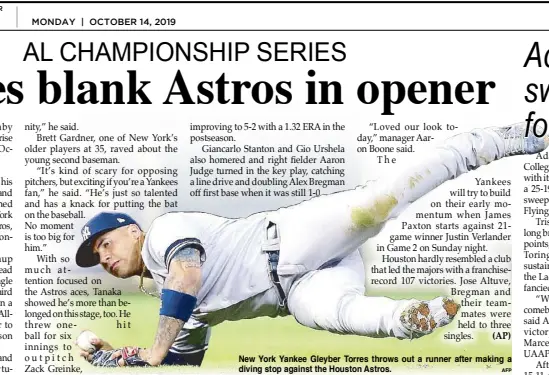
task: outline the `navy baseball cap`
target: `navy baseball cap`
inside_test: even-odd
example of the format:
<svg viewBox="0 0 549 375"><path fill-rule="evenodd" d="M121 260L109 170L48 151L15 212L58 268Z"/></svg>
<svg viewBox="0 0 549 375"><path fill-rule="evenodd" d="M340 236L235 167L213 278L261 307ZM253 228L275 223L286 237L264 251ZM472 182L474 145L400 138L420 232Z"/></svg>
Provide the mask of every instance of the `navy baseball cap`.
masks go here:
<svg viewBox="0 0 549 375"><path fill-rule="evenodd" d="M127 225L134 224L139 225L131 217L123 213L109 212L101 212L89 220L83 227L81 232L83 239L83 241L77 251L75 259L77 265L81 267L91 267L99 264L100 262L99 255L93 252L92 246L95 239L99 236L110 231Z"/></svg>

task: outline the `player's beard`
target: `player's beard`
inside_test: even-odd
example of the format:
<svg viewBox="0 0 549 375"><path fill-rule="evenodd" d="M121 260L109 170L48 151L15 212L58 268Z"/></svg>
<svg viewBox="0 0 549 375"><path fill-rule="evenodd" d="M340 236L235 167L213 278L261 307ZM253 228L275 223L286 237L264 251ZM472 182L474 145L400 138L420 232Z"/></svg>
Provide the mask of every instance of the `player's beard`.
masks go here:
<svg viewBox="0 0 549 375"><path fill-rule="evenodd" d="M129 253L129 257L119 260L117 268L112 272L114 276L125 279L133 276L137 276L141 274L144 267L144 263L141 256L142 247L144 242L144 235L140 235Z"/></svg>

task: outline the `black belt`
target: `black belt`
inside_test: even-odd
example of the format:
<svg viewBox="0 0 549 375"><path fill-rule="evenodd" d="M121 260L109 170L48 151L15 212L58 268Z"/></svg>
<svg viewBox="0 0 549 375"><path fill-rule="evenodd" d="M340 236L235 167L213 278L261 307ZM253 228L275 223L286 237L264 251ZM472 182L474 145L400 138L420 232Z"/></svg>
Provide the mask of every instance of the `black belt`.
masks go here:
<svg viewBox="0 0 549 375"><path fill-rule="evenodd" d="M280 282L280 279L277 270L279 259L279 250L275 244L278 244L278 232L275 223L270 222L267 228L267 237L268 243L264 250L268 256L268 263L269 275L271 280L273 284L276 288L278 295L279 302L279 306L284 309L286 308L287 300L284 290Z"/></svg>
<svg viewBox="0 0 549 375"><path fill-rule="evenodd" d="M280 282L279 276L277 272L277 268L279 259L279 251L267 251L268 256L269 272L270 277L272 282L275 286L277 290L279 299L279 306L285 309L287 300L285 293Z"/></svg>

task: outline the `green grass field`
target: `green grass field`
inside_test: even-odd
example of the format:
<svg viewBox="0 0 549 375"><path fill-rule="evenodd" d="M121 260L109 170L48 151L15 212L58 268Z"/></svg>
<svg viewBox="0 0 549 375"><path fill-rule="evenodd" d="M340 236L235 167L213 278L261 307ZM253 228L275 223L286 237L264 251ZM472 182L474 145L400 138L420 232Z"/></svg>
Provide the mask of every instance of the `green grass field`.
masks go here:
<svg viewBox="0 0 549 375"><path fill-rule="evenodd" d="M475 340L463 341L459 343L443 339L443 334L456 328L456 321L447 329L441 329L430 335L417 340L377 339L354 336L340 335L322 331L317 331L301 326L290 316L283 318L262 318L233 322L226 322L213 327L210 345L201 369L178 367L164 368L169 371L196 373L204 371L209 372L222 370L237 372L241 364L238 359L239 355L253 356L258 355L296 355L309 357L314 354L325 356L329 355L336 356L350 355L355 356L380 356L415 357L416 363L407 363L391 364L392 370L403 369L442 370L446 372L454 369L461 372L467 369L488 370L500 372L502 368L512 367L510 363L498 364L473 363L467 364L417 364L418 357L448 356L454 358L461 355L473 357L492 355L504 357L506 362L511 355L511 344L492 341L488 333L482 332L475 333ZM116 327L116 319L99 319L92 321L85 319L74 319L78 326L73 332L75 337L83 329L89 329L116 347L127 345L138 345L142 347L150 347L155 333L158 319L159 300L142 294L124 294L123 299L132 302L128 309L131 313L131 328L121 329ZM416 293L412 297L426 299L434 297L433 295ZM412 298L411 294L392 294L391 298ZM88 366L83 360L78 359L82 367ZM106 309L112 311L119 311L117 307Z"/></svg>

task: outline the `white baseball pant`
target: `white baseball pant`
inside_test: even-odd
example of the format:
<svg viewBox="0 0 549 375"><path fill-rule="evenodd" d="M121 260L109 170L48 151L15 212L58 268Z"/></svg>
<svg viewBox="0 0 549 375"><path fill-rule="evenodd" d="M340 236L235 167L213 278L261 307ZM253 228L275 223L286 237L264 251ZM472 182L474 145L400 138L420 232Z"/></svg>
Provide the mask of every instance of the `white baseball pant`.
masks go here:
<svg viewBox="0 0 549 375"><path fill-rule="evenodd" d="M504 143L500 136L490 130L480 129L454 136L399 173L369 183L356 189L319 197L277 211L271 220L277 223L280 237L280 259L278 269L287 293L289 310L298 322L308 327L340 333L377 337L408 337L399 322L400 312L414 300L394 300L383 297L364 297L364 270L360 255L357 250L365 241L379 232L387 220L395 218L413 202L443 183L477 167L487 164L504 156ZM336 267L322 268L328 262L342 259Z"/></svg>

